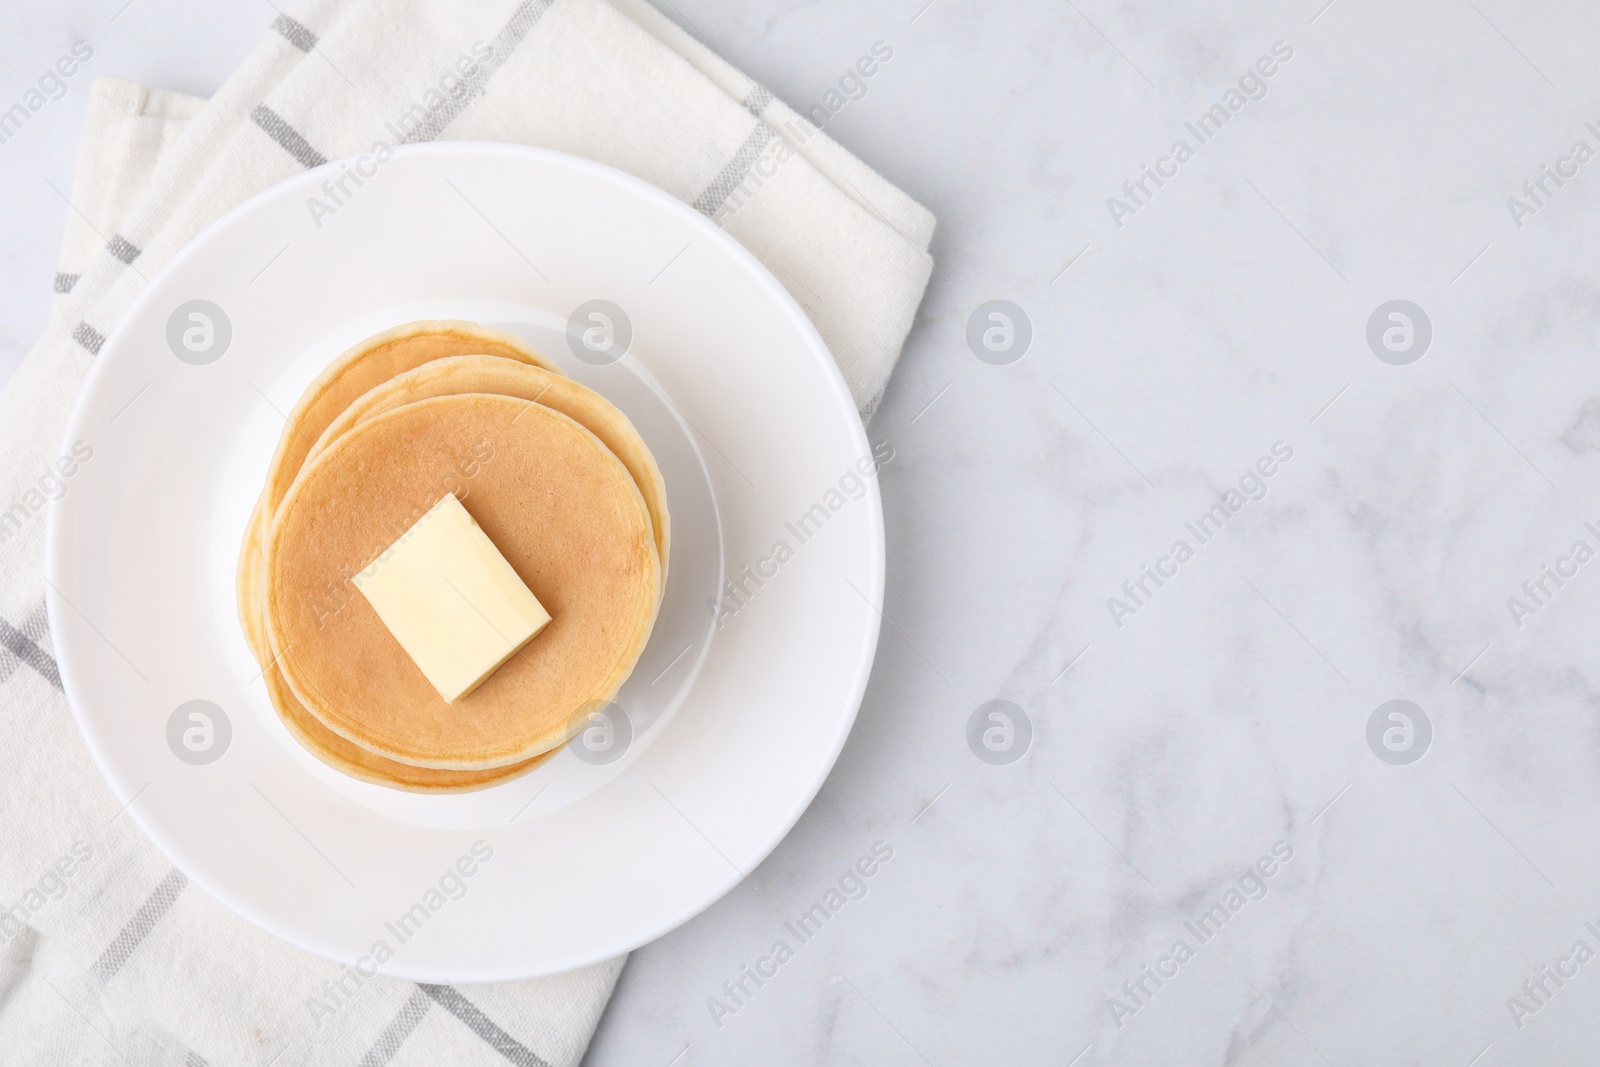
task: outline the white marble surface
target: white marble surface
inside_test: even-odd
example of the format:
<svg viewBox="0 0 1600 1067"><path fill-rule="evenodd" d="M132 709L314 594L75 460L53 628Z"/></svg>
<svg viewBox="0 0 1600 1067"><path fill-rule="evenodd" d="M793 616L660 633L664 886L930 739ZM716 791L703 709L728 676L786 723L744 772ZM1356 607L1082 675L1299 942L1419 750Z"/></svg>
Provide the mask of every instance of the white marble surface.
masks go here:
<svg viewBox="0 0 1600 1067"><path fill-rule="evenodd" d="M1252 3L792 3L676 0L665 8L796 107L812 104L880 38L895 56L828 129L938 214L937 273L873 431L897 450L882 479L890 547L885 636L855 734L811 811L751 880L700 918L633 956L586 1062L593 1065L785 1064L1577 1064L1600 1044L1600 962L1561 964L1578 941L1599 952L1600 834L1600 694L1592 635L1600 621L1600 561L1584 566L1519 627L1506 602L1600 525L1599 159L1586 165L1518 228L1506 200L1581 139L1600 152L1600 89L1591 70L1600 11L1572 0ZM42 323L63 207L40 178L68 176L82 86L0 150L6 221L0 232L0 366L15 360ZM200 92L212 89L272 15L267 5L142 0L105 31L95 67ZM60 47L121 4L76 2L60 10L0 13L0 95L20 92ZM969 313L990 298L1014 300L1032 320L1032 348L1010 367L980 363L963 338ZM980 762L964 741L968 716L995 697L1017 702L1033 720L1032 749L1009 767ZM1405 767L1380 761L1365 738L1373 709L1398 697L1422 706L1434 729L1427 755ZM1424 308L1434 337L1420 362L1390 366L1367 346L1368 316L1397 297ZM1280 40L1294 53L1208 144L1183 129ZM880 840L894 855L808 944L784 930ZM1282 441L1294 454L1206 545L1184 529ZM1196 153L1118 228L1105 201L1183 137ZM1187 928L1277 844L1290 858L1204 943ZM1181 538L1197 551L1118 628L1106 603ZM707 1003L782 938L796 954L719 1027ZM1137 1000L1122 991L1182 939L1194 956ZM1531 997L1522 984L1559 964L1575 974Z"/></svg>

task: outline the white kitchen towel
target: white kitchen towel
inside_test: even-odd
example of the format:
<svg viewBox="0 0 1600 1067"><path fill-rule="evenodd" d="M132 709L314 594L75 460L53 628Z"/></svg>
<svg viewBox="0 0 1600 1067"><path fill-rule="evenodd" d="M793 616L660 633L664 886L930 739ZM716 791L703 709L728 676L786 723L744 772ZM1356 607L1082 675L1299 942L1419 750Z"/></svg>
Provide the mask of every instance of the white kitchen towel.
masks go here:
<svg viewBox="0 0 1600 1067"><path fill-rule="evenodd" d="M209 103L107 79L95 84L49 328L0 398L0 910L0 1063L253 1064L516 1064L570 1067L580 1060L622 965L621 959L557 978L492 986L428 986L379 978L357 985L346 969L295 950L241 921L187 882L141 835L125 811L138 797L115 797L99 777L72 724L52 654L43 607L42 544L46 502L72 488L55 455L69 407L93 356L143 283L204 226L249 196L304 169L384 144L439 139L515 141L571 152L625 169L668 190L720 223L763 261L800 301L833 351L864 415L869 415L896 359L930 275L931 215L642 0L313 0L274 19L264 41Z"/></svg>

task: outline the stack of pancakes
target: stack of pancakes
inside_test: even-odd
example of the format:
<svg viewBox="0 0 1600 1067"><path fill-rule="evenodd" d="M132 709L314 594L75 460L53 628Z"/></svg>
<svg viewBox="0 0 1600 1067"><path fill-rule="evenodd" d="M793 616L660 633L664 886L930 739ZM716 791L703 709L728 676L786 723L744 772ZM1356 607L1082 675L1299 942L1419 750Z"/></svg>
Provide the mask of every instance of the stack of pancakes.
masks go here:
<svg viewBox="0 0 1600 1067"><path fill-rule="evenodd" d="M362 780L413 791L452 792L481 788L527 772L554 754L617 691L635 665L652 629L664 587L670 539L664 485L655 461L627 417L599 395L573 381L515 337L465 321L424 321L398 327L353 346L313 383L290 414L243 542L238 572L239 616L273 704L293 736L325 763ZM447 705L350 580L392 545L447 492L455 495L552 617L548 626L469 694Z"/></svg>

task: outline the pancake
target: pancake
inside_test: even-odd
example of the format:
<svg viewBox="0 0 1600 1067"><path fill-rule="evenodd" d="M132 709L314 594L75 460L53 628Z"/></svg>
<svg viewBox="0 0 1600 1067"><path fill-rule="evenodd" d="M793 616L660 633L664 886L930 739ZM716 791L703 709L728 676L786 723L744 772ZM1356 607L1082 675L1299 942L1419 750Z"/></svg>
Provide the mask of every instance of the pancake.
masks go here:
<svg viewBox="0 0 1600 1067"><path fill-rule="evenodd" d="M329 729L308 712L289 689L271 656L257 652L258 659L263 665L262 676L271 701L280 718L295 739L321 761L346 774L368 782L415 792L449 793L470 791L505 782L533 769L555 754L553 750L517 765L473 771L420 768L384 758L353 743ZM240 589L240 613L251 648L270 648L265 632L262 609L259 600L245 598L253 593ZM259 541L254 526L247 529L244 551L250 559L259 559ZM259 589L260 583L252 583L253 589ZM259 574L259 565L251 569Z"/></svg>
<svg viewBox="0 0 1600 1067"><path fill-rule="evenodd" d="M262 676L273 705L292 735L316 757L343 773L374 783L420 792L456 792L487 787L532 769L549 756L487 771L460 771L416 768L370 753L327 729L295 699L272 660L261 609L261 538L270 515L266 503L273 488L269 481L247 523L237 574L239 615L247 643L263 668ZM510 335L466 321L430 320L407 324L371 337L347 350L314 382L288 419L273 465L292 465L290 481L304 463L304 449L296 458L293 445L316 437L329 413L373 380L424 362L467 352L492 352L513 363L546 368L546 373L559 373L549 361ZM298 428L303 422L318 428L314 433Z"/></svg>
<svg viewBox="0 0 1600 1067"><path fill-rule="evenodd" d="M412 766L387 759L357 745L330 730L308 712L289 689L277 667L272 665L263 674L271 700L292 736L320 760L347 775L372 783L413 792L438 793L467 792L508 781L532 770L554 756L560 749L552 749L523 762L484 770L447 770Z"/></svg>
<svg viewBox="0 0 1600 1067"><path fill-rule="evenodd" d="M334 732L368 750L401 763L442 769L481 770L523 762L569 740L584 705L613 697L645 646L659 604L660 570L650 512L629 471L595 434L564 414L525 400L481 393L433 397L390 410L353 427L307 464L279 506L265 539L265 630L288 688L310 714ZM446 704L347 578L383 551L442 495L441 479L469 454L481 459L461 502L552 616L551 624L471 693L452 704Z"/></svg>
<svg viewBox="0 0 1600 1067"><path fill-rule="evenodd" d="M270 648L266 637L260 603L261 573L260 547L263 524L261 518L264 507L265 492L262 493L247 519L236 572L236 594L239 619L247 644L258 663L264 666L271 660Z"/></svg>
<svg viewBox="0 0 1600 1067"><path fill-rule="evenodd" d="M625 416L600 395L573 381L532 365L502 357L475 355L435 359L369 391L343 412L323 433L307 456L313 458L351 427L395 407L431 396L468 392L488 392L534 400L570 416L590 430L624 463L644 496L655 530L657 552L663 563L669 558L669 525L664 485L653 457ZM327 764L363 780L418 791L450 792L483 787L532 769L542 758L511 768L486 771L460 771L414 768L367 751L326 728L297 701L273 663L267 665L262 673L276 711L297 740ZM252 649L267 647L256 581L240 591L240 611ZM247 529L244 557L259 557L259 537L254 529Z"/></svg>
<svg viewBox="0 0 1600 1067"><path fill-rule="evenodd" d="M670 550L670 529L664 482L653 456L627 417L601 395L569 378L514 360L489 355L465 355L436 359L383 383L360 397L326 428L307 456L312 460L349 429L394 408L432 397L468 393L491 393L533 401L568 416L594 434L626 467L643 496L652 521L664 589Z"/></svg>
<svg viewBox="0 0 1600 1067"><path fill-rule="evenodd" d="M259 663L269 660L260 621L246 612L246 604L258 601L259 567L250 561L259 554L259 544L277 508L304 464L306 455L330 423L365 392L400 374L438 358L477 353L497 356L540 367L559 376L559 368L514 336L470 322L456 320L421 320L386 330L347 349L310 385L290 413L269 467L264 490L247 529L236 579L243 628ZM258 549L249 551L253 539Z"/></svg>

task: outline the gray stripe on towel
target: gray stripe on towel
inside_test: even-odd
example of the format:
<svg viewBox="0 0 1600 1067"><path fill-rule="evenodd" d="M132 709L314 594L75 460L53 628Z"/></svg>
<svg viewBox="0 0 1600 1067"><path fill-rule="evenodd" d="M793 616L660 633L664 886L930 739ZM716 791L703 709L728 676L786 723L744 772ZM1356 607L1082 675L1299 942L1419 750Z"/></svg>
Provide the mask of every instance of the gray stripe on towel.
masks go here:
<svg viewBox="0 0 1600 1067"><path fill-rule="evenodd" d="M251 112L251 120L308 170L325 164L328 159L313 148L300 133L295 130L280 116L266 105L261 103Z"/></svg>
<svg viewBox="0 0 1600 1067"><path fill-rule="evenodd" d="M92 973L103 981L108 981L116 975L173 904L187 884L187 878L174 867L161 881L91 968Z"/></svg>
<svg viewBox="0 0 1600 1067"><path fill-rule="evenodd" d="M742 102L742 106L758 119L774 99L773 94L765 87L757 83L752 83L752 88Z"/></svg>
<svg viewBox="0 0 1600 1067"><path fill-rule="evenodd" d="M358 1067L386 1067L427 1012L433 1001L427 993L419 988L413 992L359 1063Z"/></svg>
<svg viewBox="0 0 1600 1067"><path fill-rule="evenodd" d="M717 176L693 202L692 206L706 216L714 218L716 214L736 189L743 183L751 168L764 150L778 135L764 123L758 122L727 164L722 169Z"/></svg>
<svg viewBox="0 0 1600 1067"><path fill-rule="evenodd" d="M288 15L280 13L270 27L277 32L291 44L302 52L308 53L318 44L318 37L308 28Z"/></svg>
<svg viewBox="0 0 1600 1067"><path fill-rule="evenodd" d="M0 646L18 661L31 667L58 689L63 688L56 662L38 643L39 634L30 634L32 618L19 630L4 619L0 617ZM4 681L13 672L0 661L0 681ZM36 615L43 615L42 607Z"/></svg>
<svg viewBox="0 0 1600 1067"><path fill-rule="evenodd" d="M106 246L108 252L125 264L132 264L141 254L142 250L133 244L124 237L119 234L113 236Z"/></svg>
<svg viewBox="0 0 1600 1067"><path fill-rule="evenodd" d="M417 143L435 140L477 97L481 96L488 81L553 4L555 0L524 0L490 43L491 54L487 58L477 61L471 73L463 78L460 91L451 93L446 99L444 106L435 111L428 111L419 103L412 110L424 110L424 116L402 137L402 143Z"/></svg>
<svg viewBox="0 0 1600 1067"><path fill-rule="evenodd" d="M509 1061L521 1067L551 1067L548 1063L512 1037L497 1025L452 986L419 984L419 988L457 1018Z"/></svg>
<svg viewBox="0 0 1600 1067"><path fill-rule="evenodd" d="M72 333L72 338L92 354L98 354L105 341L105 336L93 328L85 321L80 321Z"/></svg>

